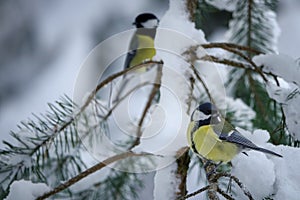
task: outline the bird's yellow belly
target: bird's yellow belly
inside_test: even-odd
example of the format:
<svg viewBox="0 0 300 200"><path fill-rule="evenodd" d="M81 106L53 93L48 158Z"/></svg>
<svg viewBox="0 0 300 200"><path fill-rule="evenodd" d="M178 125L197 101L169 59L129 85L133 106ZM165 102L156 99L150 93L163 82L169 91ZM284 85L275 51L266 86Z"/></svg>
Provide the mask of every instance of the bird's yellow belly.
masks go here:
<svg viewBox="0 0 300 200"><path fill-rule="evenodd" d="M226 163L233 159L235 155L239 152L239 149L237 145L227 142L221 141L210 126L203 126L193 133L193 140L195 144L195 149L191 148L197 153L201 156L207 159L215 162L219 162L221 161ZM189 140L190 146L192 145L191 138Z"/></svg>
<svg viewBox="0 0 300 200"><path fill-rule="evenodd" d="M137 49L136 54L130 63L130 66L134 66L142 63L148 60L150 60L156 55L156 51L154 47L154 39L149 36L141 35L137 35L138 40L138 44L139 44ZM145 67L135 70L138 72L145 72L147 68Z"/></svg>
<svg viewBox="0 0 300 200"><path fill-rule="evenodd" d="M136 55L135 56L133 60L131 61L130 66L134 66L142 63L148 60L150 60L155 56L156 52L155 48L144 48L140 49L137 49ZM146 71L146 67L144 68L145 67L141 68L140 68L135 71L142 72Z"/></svg>

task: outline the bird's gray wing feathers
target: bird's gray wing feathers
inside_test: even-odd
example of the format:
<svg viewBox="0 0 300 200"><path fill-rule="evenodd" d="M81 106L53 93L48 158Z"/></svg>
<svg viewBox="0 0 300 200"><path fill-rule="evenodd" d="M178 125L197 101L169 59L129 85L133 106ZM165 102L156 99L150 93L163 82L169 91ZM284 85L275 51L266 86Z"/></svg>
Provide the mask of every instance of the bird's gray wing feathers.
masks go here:
<svg viewBox="0 0 300 200"><path fill-rule="evenodd" d="M136 54L138 46L138 39L136 33L135 33L132 38L130 42L129 50L128 51L124 65L124 69L126 69L130 67L130 64L132 60Z"/></svg>
<svg viewBox="0 0 300 200"><path fill-rule="evenodd" d="M226 133L221 133L219 136L220 139L229 142L234 143L239 145L243 148L247 148L259 151L270 154L277 156L282 157L282 156L274 152L257 146L249 140L243 136L237 131L235 130L236 131L232 131L230 134Z"/></svg>
<svg viewBox="0 0 300 200"><path fill-rule="evenodd" d="M137 52L136 48L135 50L130 50L127 54L126 59L124 65L124 69L126 69L130 67L130 64L132 60L136 54L136 50Z"/></svg>

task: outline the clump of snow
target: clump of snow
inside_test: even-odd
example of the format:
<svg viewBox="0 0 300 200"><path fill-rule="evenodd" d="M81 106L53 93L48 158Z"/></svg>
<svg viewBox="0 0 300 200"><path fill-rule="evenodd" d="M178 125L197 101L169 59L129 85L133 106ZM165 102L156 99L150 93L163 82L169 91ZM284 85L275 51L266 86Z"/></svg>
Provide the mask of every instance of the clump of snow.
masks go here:
<svg viewBox="0 0 300 200"><path fill-rule="evenodd" d="M290 134L291 133L296 139L300 140L300 131L299 133L300 127L300 88L298 87L294 84L290 84L288 88L282 88L274 84L270 83L268 83L266 88L270 97L275 100L282 105L283 110L285 114L287 127Z"/></svg>
<svg viewBox="0 0 300 200"><path fill-rule="evenodd" d="M232 164L233 164L232 175L236 176L245 186L250 192L253 195L254 199L261 199L274 193L275 189L274 187L275 181L275 166L272 160L269 159L270 156L265 154L261 152L250 150L252 151L247 151L248 156L243 155L245 154L240 154L233 159ZM269 139L269 135L267 131L261 130L257 130L252 134L249 132L242 129L238 128L239 133L240 132L254 143L259 146L265 148L266 143ZM239 199L245 196L241 190L237 190L237 195ZM273 148L274 151L280 153L277 148Z"/></svg>
<svg viewBox="0 0 300 200"><path fill-rule="evenodd" d="M291 200L295 200L299 199L300 189L300 174L299 172L300 160L298 155L300 155L300 148L296 148L282 145L275 148L281 150L280 153L284 157L280 159L273 157L270 158L275 165L276 180L275 185L274 187L276 192L275 191L274 199L277 200L287 199ZM275 150L274 146L271 150Z"/></svg>
<svg viewBox="0 0 300 200"><path fill-rule="evenodd" d="M160 22L156 37L156 48L170 51L175 53L179 55L189 47L198 44L207 43L204 37L204 33L200 30L197 30L194 23L190 21L186 8L185 1L170 0L169 4L169 8L165 15L162 18Z"/></svg>
<svg viewBox="0 0 300 200"><path fill-rule="evenodd" d="M242 182L252 195L253 195L254 199L262 199L268 195L273 194L274 190L275 176L274 163L266 157L266 155L260 152L254 151L250 151L246 153L250 156L245 156L244 154L240 154L232 161L233 167L232 171L232 175L236 176ZM245 196L239 188L237 191L237 199L245 199Z"/></svg>
<svg viewBox="0 0 300 200"><path fill-rule="evenodd" d="M254 57L253 60L258 66L263 66L263 71L267 73L272 73L284 79L285 81L294 83L300 86L300 67L296 60L286 55L278 54L267 54L265 55L259 55Z"/></svg>
<svg viewBox="0 0 300 200"><path fill-rule="evenodd" d="M237 2L239 1L235 0L206 0L205 2L212 5L213 6L221 10L231 11L229 12L231 12L235 10Z"/></svg>
<svg viewBox="0 0 300 200"><path fill-rule="evenodd" d="M300 164L300 160L294 156L300 154L300 149L282 145L276 146L266 142L269 140L269 132L262 130L257 130L252 134L249 132L242 129L238 129L243 135L259 146L280 154L284 157L281 158L252 150L247 152L248 156L240 154L232 161L233 166L232 173L235 176L241 181L254 197L254 199L262 199L269 196L276 200L287 199L298 199L300 180L300 176L298 168ZM239 199L244 197L242 191L237 190Z"/></svg>
<svg viewBox="0 0 300 200"><path fill-rule="evenodd" d="M275 74L275 75L284 79L285 80L280 82L288 81L280 86L280 87L272 83L268 83L266 86L267 91L269 96L276 101L281 104L286 117L286 121L287 127L289 131L296 139L300 139L300 112L299 114L300 106L300 67L298 63L292 58L288 56L280 54L269 54L265 55L259 55L254 57L253 59L256 64L263 66L264 72L269 73L269 72Z"/></svg>
<svg viewBox="0 0 300 200"><path fill-rule="evenodd" d="M10 188L10 192L6 199L4 200L34 200L49 190L51 189L45 184L43 183L32 183L31 181L19 180L20 181L15 181L11 184Z"/></svg>

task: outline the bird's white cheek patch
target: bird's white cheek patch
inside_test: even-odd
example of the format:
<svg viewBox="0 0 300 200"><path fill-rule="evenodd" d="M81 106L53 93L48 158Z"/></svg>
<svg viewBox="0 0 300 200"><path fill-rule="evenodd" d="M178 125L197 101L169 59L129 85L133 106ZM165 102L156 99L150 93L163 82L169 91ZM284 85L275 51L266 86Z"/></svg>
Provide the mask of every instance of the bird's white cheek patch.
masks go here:
<svg viewBox="0 0 300 200"><path fill-rule="evenodd" d="M156 19L152 19L150 20L149 20L143 23L141 23L144 28L154 28L158 26L158 20Z"/></svg>
<svg viewBox="0 0 300 200"><path fill-rule="evenodd" d="M207 115L202 112L198 110L195 110L192 115L192 120L195 121L200 121L208 119L210 116L211 115Z"/></svg>

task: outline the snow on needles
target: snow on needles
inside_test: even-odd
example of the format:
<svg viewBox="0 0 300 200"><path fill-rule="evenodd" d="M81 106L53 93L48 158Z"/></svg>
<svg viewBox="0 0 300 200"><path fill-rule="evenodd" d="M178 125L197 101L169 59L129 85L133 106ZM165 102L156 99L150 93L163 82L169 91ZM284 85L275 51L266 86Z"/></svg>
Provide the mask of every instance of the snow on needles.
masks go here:
<svg viewBox="0 0 300 200"><path fill-rule="evenodd" d="M265 55L259 55L254 57L253 60L257 65L262 66L263 66L263 71L267 73L272 73L284 79L285 81L294 83L300 86L300 68L299 63L292 58L286 55L278 54L267 54Z"/></svg>
<svg viewBox="0 0 300 200"><path fill-rule="evenodd" d="M33 183L30 181L21 180L17 181L14 181L10 187L10 192L6 199L4 200L34 200L41 195L49 190L49 188L46 184L42 183Z"/></svg>
<svg viewBox="0 0 300 200"><path fill-rule="evenodd" d="M275 100L282 105L285 115L286 119L286 123L289 131L296 139L300 140L300 122L299 124L300 118L300 67L298 63L291 57L279 54L268 54L266 55L259 55L254 57L253 59L256 64L263 67L264 72L273 74L284 79L285 80L280 82L288 81L289 82L282 86L278 86L273 83L268 83L266 88L270 97Z"/></svg>

